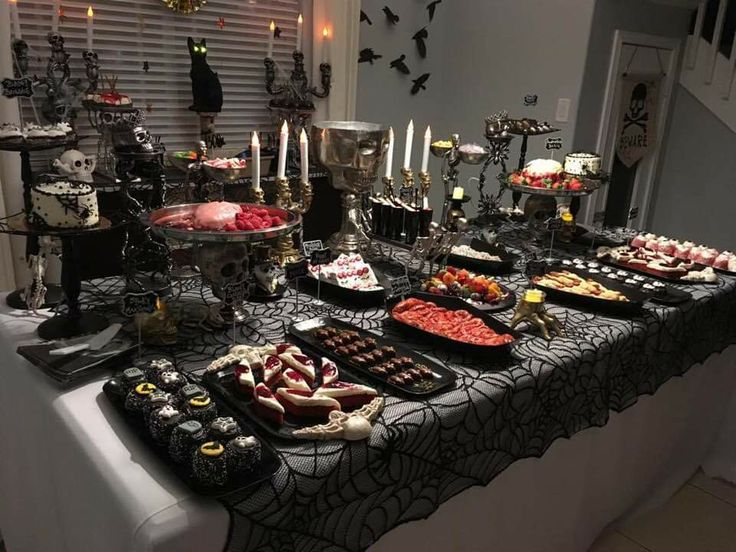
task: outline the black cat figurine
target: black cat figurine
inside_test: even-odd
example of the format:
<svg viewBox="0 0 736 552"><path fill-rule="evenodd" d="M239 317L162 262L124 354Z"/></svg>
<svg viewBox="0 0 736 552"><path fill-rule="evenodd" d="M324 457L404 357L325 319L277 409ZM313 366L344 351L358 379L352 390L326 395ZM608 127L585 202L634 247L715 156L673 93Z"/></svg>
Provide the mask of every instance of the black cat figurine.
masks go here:
<svg viewBox="0 0 736 552"><path fill-rule="evenodd" d="M217 74L209 67L206 57L206 38L197 43L189 36L187 43L191 59L190 77L192 82L193 103L188 109L200 113L218 113L222 110L223 98L222 88Z"/></svg>

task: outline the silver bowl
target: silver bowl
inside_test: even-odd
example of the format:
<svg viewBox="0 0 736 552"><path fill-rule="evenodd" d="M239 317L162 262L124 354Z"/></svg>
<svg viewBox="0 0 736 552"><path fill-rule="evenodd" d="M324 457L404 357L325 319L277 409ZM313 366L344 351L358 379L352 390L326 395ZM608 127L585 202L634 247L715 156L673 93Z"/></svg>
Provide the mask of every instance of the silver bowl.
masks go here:
<svg viewBox="0 0 736 552"><path fill-rule="evenodd" d="M450 151L454 148L451 146L445 147L432 144L430 146L430 151L434 156L442 158Z"/></svg>
<svg viewBox="0 0 736 552"><path fill-rule="evenodd" d="M483 163L487 160L490 155L490 151L485 148L483 152L473 153L468 152L463 150L461 145L458 149L458 154L462 162L466 164L473 165L478 165Z"/></svg>

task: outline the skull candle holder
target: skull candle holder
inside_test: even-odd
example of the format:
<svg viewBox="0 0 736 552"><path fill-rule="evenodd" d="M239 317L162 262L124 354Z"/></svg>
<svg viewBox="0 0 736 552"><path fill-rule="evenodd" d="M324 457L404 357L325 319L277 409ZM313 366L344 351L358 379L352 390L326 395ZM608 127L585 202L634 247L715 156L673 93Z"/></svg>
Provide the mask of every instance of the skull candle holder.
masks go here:
<svg viewBox="0 0 736 552"><path fill-rule="evenodd" d="M388 127L371 123L348 121L327 121L316 123L312 127L312 144L318 160L331 173L331 184L336 189L342 191L342 220L340 230L326 241L331 250L349 254L369 247L370 241L366 233L367 224L361 206L362 195L370 191L378 176L378 171L388 148Z"/></svg>
<svg viewBox="0 0 736 552"><path fill-rule="evenodd" d="M243 322L247 318L242 300L237 300L229 303L225 301L225 288L234 284L242 284L247 290L250 266L249 259L250 249L248 244L239 242L225 243L207 243L196 244L194 251L194 258L204 281L210 285L214 295L223 301L219 306L219 313L225 323L232 323L234 319L239 322Z"/></svg>

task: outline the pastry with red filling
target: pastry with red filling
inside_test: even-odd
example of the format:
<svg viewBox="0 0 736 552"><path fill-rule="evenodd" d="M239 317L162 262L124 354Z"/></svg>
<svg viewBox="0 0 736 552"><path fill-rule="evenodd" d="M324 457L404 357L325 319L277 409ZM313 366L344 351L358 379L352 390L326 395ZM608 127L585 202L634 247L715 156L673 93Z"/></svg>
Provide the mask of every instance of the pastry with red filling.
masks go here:
<svg viewBox="0 0 736 552"><path fill-rule="evenodd" d="M332 398L338 401L342 409L360 407L372 401L377 395L376 390L367 386L355 383L351 383L335 381L324 385L315 391L315 396L324 396Z"/></svg>
<svg viewBox="0 0 736 552"><path fill-rule="evenodd" d="M250 397L256 385L253 371L250 366L246 361L242 361L235 367L234 372L237 389L242 393Z"/></svg>
<svg viewBox="0 0 736 552"><path fill-rule="evenodd" d="M325 357L322 357L321 362L321 371L324 385L334 382L338 379L339 374L337 366L334 362Z"/></svg>
<svg viewBox="0 0 736 552"><path fill-rule="evenodd" d="M280 403L286 410L290 414L301 417L317 418L326 419L330 412L334 410L340 410L340 403L336 400L328 396L314 394L310 391L304 391L282 387L276 390L276 397Z"/></svg>
<svg viewBox="0 0 736 552"><path fill-rule="evenodd" d="M287 368L282 374L282 380L288 388L309 392L311 389L305 378L302 374L291 368Z"/></svg>
<svg viewBox="0 0 736 552"><path fill-rule="evenodd" d="M279 358L275 356L269 355L265 358L263 370L263 381L265 385L270 387L271 385L275 384L279 377L283 368L283 364Z"/></svg>
<svg viewBox="0 0 736 552"><path fill-rule="evenodd" d="M260 382L255 388L254 393L254 400L253 405L256 412L259 416L276 424L282 425L284 421L284 417L285 409L267 386Z"/></svg>
<svg viewBox="0 0 736 552"><path fill-rule="evenodd" d="M278 357L286 366L290 367L299 372L305 377L308 383L313 383L315 379L315 364L310 358L300 352L299 353L289 352L285 352L278 355Z"/></svg>

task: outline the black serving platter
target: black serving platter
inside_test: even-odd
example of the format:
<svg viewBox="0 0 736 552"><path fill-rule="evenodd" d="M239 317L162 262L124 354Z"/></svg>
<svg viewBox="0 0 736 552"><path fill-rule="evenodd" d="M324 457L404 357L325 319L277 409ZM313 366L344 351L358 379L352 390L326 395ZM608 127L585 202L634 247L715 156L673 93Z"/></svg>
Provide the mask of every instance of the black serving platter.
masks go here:
<svg viewBox="0 0 736 552"><path fill-rule="evenodd" d="M217 397L228 404L231 408L252 421L256 426L273 436L278 438L303 441L308 440L301 437L294 436L294 431L300 429L326 423L326 419L299 417L286 412L284 416L284 424L280 426L260 417L253 406L253 399L240 393L236 386L234 370L235 364L216 372L205 372L202 383ZM347 371L343 370L338 366L339 373L338 380L350 383L367 384ZM315 362L317 378L311 388L315 389L322 384L322 374L318 367L320 358L314 355L309 355Z"/></svg>
<svg viewBox="0 0 736 552"><path fill-rule="evenodd" d="M423 296L427 300L431 300L436 297L449 297L459 299L467 304L485 312L500 312L506 310L515 306L517 301L515 293L505 286L497 282L505 297L499 301L491 303L479 302L471 302L460 297L439 295L427 292L419 291L415 294Z"/></svg>
<svg viewBox="0 0 736 552"><path fill-rule="evenodd" d="M207 486L200 483L194 478L190 467L173 461L169 456L167 447L160 445L150 437L146 426L136 418L130 415L124 408L124 398L115 393L113 382L120 382L114 377L103 386L104 393L117 412L156 456L189 487L199 494L214 498L222 498L232 494L241 492L246 489L269 479L279 468L282 462L276 452L268 442L259 438L262 449L262 462L254 472L246 474L242 474L230 479L224 486ZM228 416L233 417L240 427L243 435L255 435L251 428L236 411L230 408L222 401L215 401L219 416Z"/></svg>
<svg viewBox="0 0 736 552"><path fill-rule="evenodd" d="M374 290L366 291L355 290L343 287L331 282L321 280L320 285L320 297L324 294L344 301L353 304L362 306L377 305L383 302L385 295L385 289L382 287ZM318 284L318 279L311 276L307 276L299 279L299 285L304 285L308 292L316 297ZM374 273L380 283L381 275L374 268Z"/></svg>
<svg viewBox="0 0 736 552"><path fill-rule="evenodd" d="M394 394L408 395L415 397L422 397L430 395L453 385L457 377L455 373L436 362L429 359L409 348L392 342L381 336L372 333L346 322L330 317L320 317L293 324L289 328L289 333L303 343L321 354L345 365L351 370L371 380L379 383ZM387 377L374 374L366 368L354 364L350 358L341 356L323 346L321 341L314 336L314 331L324 327L333 327L341 331L356 331L362 339L369 337L375 339L378 347L390 346L395 349L397 357L405 356L411 358L415 363L424 365L431 369L434 375L434 379L424 381L410 385L398 385L389 382Z"/></svg>
<svg viewBox="0 0 736 552"><path fill-rule="evenodd" d="M565 291L539 284L534 278L534 285L543 290L552 301L563 303L590 310L622 315L634 315L640 312L644 304L651 296L637 289L617 281L608 279L598 274L590 274L588 271L572 267L553 265L546 272L557 272L568 271L584 279L589 279L599 283L612 291L618 291L627 297L628 301L618 301L603 299L593 296L587 296Z"/></svg>
<svg viewBox="0 0 736 552"><path fill-rule="evenodd" d="M483 274L491 275L506 274L512 272L514 264L518 258L518 255L508 252L505 248L490 244L474 237L468 245L474 250L488 253L500 257L501 261L494 261L482 260L455 254L449 254L447 259L449 265L467 269Z"/></svg>
<svg viewBox="0 0 736 552"><path fill-rule="evenodd" d="M473 344L460 341L437 334L429 332L399 321L392 316L392 309L405 298L414 298L435 303L437 306L452 310L466 310L472 315L480 319L490 328L499 334L509 334L517 341L522 335L500 321L494 318L484 311L456 297L449 297L419 292L415 292L403 297L395 297L387 301L387 310L391 319L396 325L407 333L419 339L435 341L449 348L460 352L481 355L504 355L510 352L512 343L494 346Z"/></svg>
<svg viewBox="0 0 736 552"><path fill-rule="evenodd" d="M714 282L694 281L682 280L681 276L676 276L670 273L662 272L648 268L644 265L633 264L614 261L609 257L604 257L599 260L610 266L642 275L669 282L687 285L716 285L720 284L720 279ZM691 271L701 271L707 267L695 263Z"/></svg>

